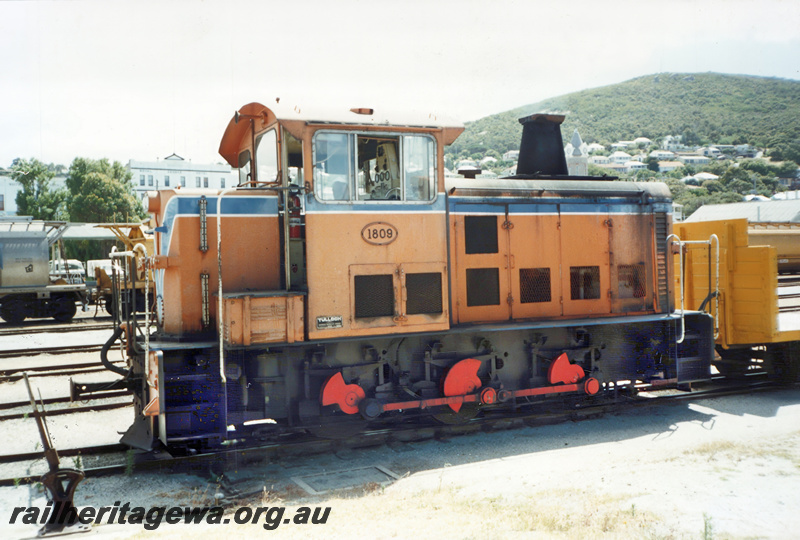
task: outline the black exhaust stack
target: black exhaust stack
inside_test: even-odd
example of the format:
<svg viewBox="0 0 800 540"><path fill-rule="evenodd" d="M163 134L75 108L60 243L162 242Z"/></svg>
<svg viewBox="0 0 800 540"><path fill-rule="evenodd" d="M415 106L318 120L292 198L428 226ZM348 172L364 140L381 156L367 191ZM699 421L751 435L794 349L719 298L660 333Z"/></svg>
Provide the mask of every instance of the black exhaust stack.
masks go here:
<svg viewBox="0 0 800 540"><path fill-rule="evenodd" d="M551 176L568 176L568 171L560 129L560 125L565 119L565 115L545 114L535 114L518 120L523 126L516 176L530 176L534 177Z"/></svg>

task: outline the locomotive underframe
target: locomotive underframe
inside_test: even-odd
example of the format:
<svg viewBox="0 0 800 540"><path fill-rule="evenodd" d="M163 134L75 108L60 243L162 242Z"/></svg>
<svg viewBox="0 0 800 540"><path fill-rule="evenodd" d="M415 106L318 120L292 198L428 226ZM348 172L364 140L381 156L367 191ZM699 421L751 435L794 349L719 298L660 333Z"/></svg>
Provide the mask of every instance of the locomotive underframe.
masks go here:
<svg viewBox="0 0 800 540"><path fill-rule="evenodd" d="M704 313L688 313L685 318L686 340L678 345L675 338L681 320L676 316L648 316L620 319L590 319L540 323L520 323L508 327L481 325L458 327L445 334L414 334L287 345L272 348L258 347L226 348L223 385L216 342L181 343L151 339L149 360L142 353L133 358L131 378L141 382L134 391L136 411L143 411L122 442L147 449L158 439L169 447L212 448L235 439L276 436L288 431L325 429L326 435L347 434L347 430L410 417L462 422L483 409L516 409L561 399L584 400L611 399L618 387L640 383L684 384L707 379L714 345L708 338L713 320ZM475 397L471 404L425 407L425 403L444 396L443 385L452 367L468 358L479 361L480 386L471 393L476 396L488 388L492 396L506 396L487 403ZM345 413L339 405L323 405L323 386L339 373L349 389L357 387L363 396L360 412ZM582 374L575 392L567 385L548 381L549 366L563 353ZM392 404L417 402L423 406L388 412ZM514 392L534 388L540 396L515 397ZM592 378L598 382L597 391L590 392L581 385ZM364 410L364 403L372 403L372 414Z"/></svg>

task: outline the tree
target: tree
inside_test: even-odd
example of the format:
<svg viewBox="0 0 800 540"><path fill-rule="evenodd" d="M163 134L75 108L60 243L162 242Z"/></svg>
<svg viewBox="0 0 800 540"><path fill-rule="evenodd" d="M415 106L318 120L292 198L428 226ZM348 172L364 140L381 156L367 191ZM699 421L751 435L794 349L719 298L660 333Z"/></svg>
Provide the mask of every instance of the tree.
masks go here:
<svg viewBox="0 0 800 540"><path fill-rule="evenodd" d="M777 161L781 161L786 160L784 146L780 145L774 148L769 151L769 155L772 160Z"/></svg>
<svg viewBox="0 0 800 540"><path fill-rule="evenodd" d="M742 169L752 171L762 176L768 176L773 174L772 168L769 163L764 160L758 159L746 159L741 161L740 166Z"/></svg>
<svg viewBox="0 0 800 540"><path fill-rule="evenodd" d="M710 193L721 193L726 191L724 185L720 181L716 180L707 180L702 183L702 187L706 189Z"/></svg>
<svg viewBox="0 0 800 540"><path fill-rule="evenodd" d="M139 199L134 195L131 183L131 173L125 169L123 165L115 161L112 165L107 159L95 160L84 158L76 158L70 167L66 182L69 190L68 208L71 220L81 222L131 222L144 218L146 214Z"/></svg>
<svg viewBox="0 0 800 540"><path fill-rule="evenodd" d="M589 176L616 176L616 173L612 170L601 167L595 164L589 163L587 168Z"/></svg>
<svg viewBox="0 0 800 540"><path fill-rule="evenodd" d="M750 192L753 188L753 183L742 180L737 178L728 182L727 187L728 191L735 192L739 194L746 194Z"/></svg>
<svg viewBox="0 0 800 540"><path fill-rule="evenodd" d="M727 192L720 192L709 194L701 194L694 196L687 197L681 200L675 200L683 205L684 216L689 217L698 207L708 204L724 204L742 201L742 196L735 193ZM691 190L694 191L701 191L699 190Z"/></svg>
<svg viewBox="0 0 800 540"><path fill-rule="evenodd" d="M18 158L13 161L11 168L12 179L19 183L22 189L18 192L15 199L18 215L32 216L34 219L54 221L67 219L66 206L67 192L63 189L51 189L50 184L55 174L52 170L52 165L48 166L34 158L29 161Z"/></svg>
<svg viewBox="0 0 800 540"><path fill-rule="evenodd" d="M659 161L656 157L650 156L645 159L645 164L647 165L647 169L651 171L658 172L660 171Z"/></svg>
<svg viewBox="0 0 800 540"><path fill-rule="evenodd" d="M798 166L795 162L791 161L785 161L777 166L777 175L783 178L790 177L796 177L798 170Z"/></svg>
<svg viewBox="0 0 800 540"><path fill-rule="evenodd" d="M657 177L657 173L649 169L642 169L635 172L635 179L638 181L643 181L652 180Z"/></svg>

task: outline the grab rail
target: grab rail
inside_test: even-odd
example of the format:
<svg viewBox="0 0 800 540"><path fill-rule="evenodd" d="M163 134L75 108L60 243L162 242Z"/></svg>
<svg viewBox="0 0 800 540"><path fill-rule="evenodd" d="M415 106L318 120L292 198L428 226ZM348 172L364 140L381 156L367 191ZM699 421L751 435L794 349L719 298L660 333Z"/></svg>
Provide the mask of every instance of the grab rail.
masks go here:
<svg viewBox="0 0 800 540"><path fill-rule="evenodd" d="M716 340L719 335L719 261L720 247L719 240L716 234L711 234L708 240L682 241L679 236L673 233L666 237L666 243L673 239L676 241L679 247L679 255L680 285L681 333L677 343L682 343L685 338L685 288L684 273L683 254L685 245L698 244L704 244L708 246L709 252L708 263L709 261L708 278L709 295L711 295L711 252L712 240L716 246L716 258L715 275L716 281L713 295L715 302L714 318L715 324L715 330L714 339Z"/></svg>

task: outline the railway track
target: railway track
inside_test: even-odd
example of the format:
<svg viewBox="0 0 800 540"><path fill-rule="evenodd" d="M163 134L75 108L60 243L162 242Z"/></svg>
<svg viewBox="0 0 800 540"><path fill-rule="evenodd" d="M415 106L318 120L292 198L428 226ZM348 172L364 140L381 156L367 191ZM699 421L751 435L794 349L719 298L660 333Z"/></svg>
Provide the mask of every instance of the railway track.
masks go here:
<svg viewBox="0 0 800 540"><path fill-rule="evenodd" d="M107 371L106 367L99 361L97 362L90 362L63 364L43 366L27 366L0 370L0 383L5 382L15 382L23 378L23 373L28 372L29 378L43 377L66 376L80 375ZM127 364L121 360L112 361L113 364L123 367Z"/></svg>
<svg viewBox="0 0 800 540"><path fill-rule="evenodd" d="M666 405L708 398L783 389L788 387L769 381L758 380L746 383L735 381L716 382L713 388L669 395L656 395L650 392L629 396L620 401L555 410L538 410L509 416L508 411L488 411L484 417L474 419L463 424L448 425L435 423L381 425L344 438L337 439L323 438L300 433L288 433L281 439L261 444L236 446L217 452L178 456L161 451L145 452L134 451L120 445L90 446L59 451L60 456L81 456L86 477L107 474L128 473L132 471L196 469L200 467L239 467L283 456L308 455L394 443L404 443L435 439L446 439L454 436L584 420L599 417L610 412L628 411L634 408ZM0 456L0 464L22 464L43 459L41 452L26 453ZM24 474L10 478L0 478L0 486L37 481L40 475Z"/></svg>
<svg viewBox="0 0 800 540"><path fill-rule="evenodd" d="M24 372L28 372L30 377L62 376L75 375L79 375L96 372L107 371L105 367L100 361L95 362L88 362L40 366L27 366L7 368L0 370L0 382L13 382L22 379ZM114 364L124 366L125 362L119 360L111 362ZM83 349L86 351L95 349Z"/></svg>
<svg viewBox="0 0 800 540"><path fill-rule="evenodd" d="M6 323L0 324L0 337L5 336L16 336L32 334L73 332L84 332L90 330L110 330L114 328L114 324L111 320L111 316L103 317L104 321L98 321L94 319L75 319L70 323L65 324L45 321L34 321L20 325L13 325Z"/></svg>
<svg viewBox="0 0 800 540"><path fill-rule="evenodd" d="M104 344L100 343L98 344L87 344L66 346L30 348L5 350L0 351L0 358L13 358L31 356L36 356L44 354L58 355L76 353L99 352Z"/></svg>
<svg viewBox="0 0 800 540"><path fill-rule="evenodd" d="M97 330L112 330L114 326L112 315L97 315L93 317L83 317L74 319L68 323L59 323L53 320L32 320L16 325L0 321L0 337L7 336L26 335L44 333L55 333L78 332ZM140 322L144 320L144 315L139 315L136 319Z"/></svg>
<svg viewBox="0 0 800 540"><path fill-rule="evenodd" d="M124 401L111 403L87 405L75 407L52 409L47 410L47 416L49 417L100 411L111 410L127 407L132 405L132 400L129 399ZM12 420L26 418L30 415L27 411L24 413L18 413L0 414L0 421ZM99 397L94 399L131 396L129 392L121 392L111 395L111 394ZM26 404L30 407L30 401Z"/></svg>

